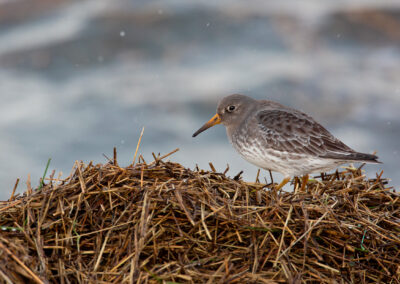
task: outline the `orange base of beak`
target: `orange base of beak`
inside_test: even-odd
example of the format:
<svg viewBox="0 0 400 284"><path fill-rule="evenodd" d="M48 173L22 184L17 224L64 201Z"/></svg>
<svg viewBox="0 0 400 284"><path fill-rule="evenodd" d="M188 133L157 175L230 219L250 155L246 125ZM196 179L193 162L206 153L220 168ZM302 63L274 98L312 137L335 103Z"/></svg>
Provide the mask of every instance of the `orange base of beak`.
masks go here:
<svg viewBox="0 0 400 284"><path fill-rule="evenodd" d="M221 123L221 119L219 115L217 114L216 114L207 122L191 136L194 137L195 137L202 132L215 125Z"/></svg>

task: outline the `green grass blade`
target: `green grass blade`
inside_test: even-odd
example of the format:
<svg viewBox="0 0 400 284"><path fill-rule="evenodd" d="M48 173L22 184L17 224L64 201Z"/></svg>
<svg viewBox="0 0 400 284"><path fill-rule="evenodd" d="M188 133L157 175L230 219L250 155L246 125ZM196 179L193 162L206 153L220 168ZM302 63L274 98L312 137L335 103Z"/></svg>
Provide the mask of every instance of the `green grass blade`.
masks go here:
<svg viewBox="0 0 400 284"><path fill-rule="evenodd" d="M51 158L49 158L47 162L45 170L39 186L37 190L40 190L44 185L44 181L45 177L47 174L48 169L51 161Z"/></svg>

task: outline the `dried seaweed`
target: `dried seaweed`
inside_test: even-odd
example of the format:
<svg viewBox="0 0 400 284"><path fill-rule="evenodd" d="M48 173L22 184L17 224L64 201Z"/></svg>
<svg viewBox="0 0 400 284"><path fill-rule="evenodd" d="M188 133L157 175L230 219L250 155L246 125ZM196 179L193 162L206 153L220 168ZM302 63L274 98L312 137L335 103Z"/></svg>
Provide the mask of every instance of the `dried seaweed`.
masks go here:
<svg viewBox="0 0 400 284"><path fill-rule="evenodd" d="M400 283L400 195L387 187L387 181L379 175L373 179L367 179L360 169L348 168L329 175L322 175L309 181L304 192L296 180L293 184L293 192L273 191L273 184L244 182L240 177L233 179L215 171L191 170L177 163L163 161L163 157L156 157L152 163L146 163L140 155L138 164L122 167L118 166L115 152L114 159L103 165L76 163L70 176L63 180L50 176L39 190L29 188L24 195L12 197L9 201L0 203L0 226L4 229L0 234L0 279L6 283L30 282L35 283L273 283L342 283L349 282L372 283Z"/></svg>

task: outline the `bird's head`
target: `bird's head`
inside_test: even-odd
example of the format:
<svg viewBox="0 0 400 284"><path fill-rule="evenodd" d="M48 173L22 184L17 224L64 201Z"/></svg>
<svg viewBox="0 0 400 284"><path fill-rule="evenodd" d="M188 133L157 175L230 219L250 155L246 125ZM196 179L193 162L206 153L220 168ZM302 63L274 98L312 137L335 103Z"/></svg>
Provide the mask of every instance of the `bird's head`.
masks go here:
<svg viewBox="0 0 400 284"><path fill-rule="evenodd" d="M207 122L199 129L192 136L195 137L202 132L213 126L217 124L222 124L228 127L240 124L248 112L253 108L255 100L249 97L243 95L235 94L223 98L219 103L217 109L217 113Z"/></svg>

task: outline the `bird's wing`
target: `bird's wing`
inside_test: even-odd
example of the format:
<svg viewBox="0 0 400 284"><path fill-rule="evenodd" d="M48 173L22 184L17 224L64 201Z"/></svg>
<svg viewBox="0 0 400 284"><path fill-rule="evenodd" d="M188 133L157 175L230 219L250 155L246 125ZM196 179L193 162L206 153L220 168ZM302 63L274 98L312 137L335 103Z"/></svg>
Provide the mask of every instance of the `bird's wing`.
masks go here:
<svg viewBox="0 0 400 284"><path fill-rule="evenodd" d="M268 147L278 151L286 151L326 158L341 159L346 159L350 153L356 152L336 138L327 130L313 119L306 114L289 109L287 110L263 110L257 113L255 117L258 127L262 134L264 141Z"/></svg>

